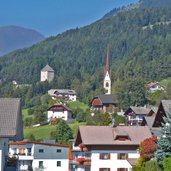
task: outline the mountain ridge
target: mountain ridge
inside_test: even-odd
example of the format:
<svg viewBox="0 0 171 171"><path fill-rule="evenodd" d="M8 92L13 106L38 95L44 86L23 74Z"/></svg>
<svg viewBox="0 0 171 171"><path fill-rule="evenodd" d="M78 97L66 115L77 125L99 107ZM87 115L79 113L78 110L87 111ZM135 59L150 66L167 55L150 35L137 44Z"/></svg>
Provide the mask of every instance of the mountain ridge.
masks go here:
<svg viewBox="0 0 171 171"><path fill-rule="evenodd" d="M0 56L4 55L17 49L29 47L43 40L45 37L37 31L35 30L26 28L19 26L9 25L11 26L4 26L0 27Z"/></svg>

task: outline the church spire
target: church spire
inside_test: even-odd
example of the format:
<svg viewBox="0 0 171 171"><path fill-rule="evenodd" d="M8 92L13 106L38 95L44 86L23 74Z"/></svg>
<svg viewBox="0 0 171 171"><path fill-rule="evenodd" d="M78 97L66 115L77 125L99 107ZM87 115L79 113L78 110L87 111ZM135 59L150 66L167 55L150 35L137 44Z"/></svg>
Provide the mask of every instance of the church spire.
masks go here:
<svg viewBox="0 0 171 171"><path fill-rule="evenodd" d="M107 94L111 94L111 73L109 63L109 48L107 48L106 63L104 77L103 86L106 92L104 93Z"/></svg>

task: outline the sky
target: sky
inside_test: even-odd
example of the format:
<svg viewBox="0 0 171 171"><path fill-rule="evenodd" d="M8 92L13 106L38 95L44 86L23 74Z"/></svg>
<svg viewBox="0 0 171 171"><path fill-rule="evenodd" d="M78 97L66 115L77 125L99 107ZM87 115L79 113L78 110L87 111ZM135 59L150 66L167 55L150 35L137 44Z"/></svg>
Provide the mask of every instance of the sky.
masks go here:
<svg viewBox="0 0 171 171"><path fill-rule="evenodd" d="M127 4L138 2L138 0L0 0L0 27L3 26L14 25L32 29L36 30L42 34L47 37L51 36L56 35L70 29L78 27L82 27L92 23L103 17L107 13L113 9L119 7L129 5Z"/></svg>

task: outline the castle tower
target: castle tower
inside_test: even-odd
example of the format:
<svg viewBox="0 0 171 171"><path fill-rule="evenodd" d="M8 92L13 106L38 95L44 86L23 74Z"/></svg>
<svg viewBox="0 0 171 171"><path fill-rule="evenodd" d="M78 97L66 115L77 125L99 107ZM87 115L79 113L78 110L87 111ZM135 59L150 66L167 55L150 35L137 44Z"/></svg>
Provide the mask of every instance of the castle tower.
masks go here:
<svg viewBox="0 0 171 171"><path fill-rule="evenodd" d="M51 82L54 78L54 70L47 64L41 71L41 76L40 81L43 82L47 80L49 82Z"/></svg>
<svg viewBox="0 0 171 171"><path fill-rule="evenodd" d="M105 69L104 76L103 86L106 92L104 93L107 94L111 94L111 71L109 65L109 50L107 50L106 63Z"/></svg>

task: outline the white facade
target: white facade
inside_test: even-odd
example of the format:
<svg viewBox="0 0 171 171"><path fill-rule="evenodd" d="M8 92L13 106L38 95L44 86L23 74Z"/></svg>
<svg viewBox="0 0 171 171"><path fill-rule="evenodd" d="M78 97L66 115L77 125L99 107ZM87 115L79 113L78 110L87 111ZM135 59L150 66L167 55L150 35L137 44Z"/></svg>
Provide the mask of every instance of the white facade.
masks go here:
<svg viewBox="0 0 171 171"><path fill-rule="evenodd" d="M8 139L6 138L0 138L0 171L3 171L4 170L5 162L5 156L9 155L8 154Z"/></svg>
<svg viewBox="0 0 171 171"><path fill-rule="evenodd" d="M136 152L135 150L131 151L118 151L100 150L93 150L90 155L91 157L91 165L89 170L92 171L99 171L101 167L102 168L107 168L111 170L109 171L117 171L118 168L123 168L128 170L129 171L133 170L131 165L128 161L129 158L137 160L140 156L138 149ZM83 167L84 165L84 164L82 165L77 165L74 171L88 171ZM110 158L108 159L100 159L100 155L103 154L109 154L110 156ZM121 154L127 154L128 159L118 159L118 155L120 155ZM81 155L81 152L80 155L77 156L77 158L83 157L83 158L87 159L86 155L85 154L87 153ZM73 159L76 161L76 158Z"/></svg>
<svg viewBox="0 0 171 171"><path fill-rule="evenodd" d="M53 144L41 143L35 142L35 144L33 143L26 143L23 141L24 142L20 143L15 142L10 144L9 154L11 154L8 156L17 156L18 160L18 170L15 171L26 171L31 170L42 169L45 171L57 171L55 170L62 171L68 171L69 169L69 147L60 145Z"/></svg>
<svg viewBox="0 0 171 171"><path fill-rule="evenodd" d="M100 168L110 168L110 171L117 171L118 168L124 168L130 170L131 170L132 167L130 163L125 159L118 159L118 154L125 154L126 151L112 151L114 152L110 151L92 151L91 162L91 171L99 171ZM138 151L129 151L128 154L128 158L133 158L138 159L139 157L139 153L136 152ZM99 155L103 153L109 153L110 155L110 159L100 159Z"/></svg>
<svg viewBox="0 0 171 171"><path fill-rule="evenodd" d="M47 160L43 159L35 159L34 161L33 159L32 167L33 165L33 170L37 168L39 168L40 161L43 165L44 171L57 171L55 170L60 171L68 171L69 167L69 160L59 159L61 160L53 159L47 159L49 160L45 159Z"/></svg>
<svg viewBox="0 0 171 171"><path fill-rule="evenodd" d="M70 111L50 111L49 109L48 114L48 120L49 122L51 118L62 118L64 120L68 120L69 116L71 115Z"/></svg>
<svg viewBox="0 0 171 171"><path fill-rule="evenodd" d="M103 85L105 90L106 90L105 94L111 94L111 81L110 76L108 71L107 71L105 76L104 79L104 85Z"/></svg>
<svg viewBox="0 0 171 171"><path fill-rule="evenodd" d="M41 82L43 82L47 80L49 82L51 82L54 78L54 72L52 71L41 71Z"/></svg>

